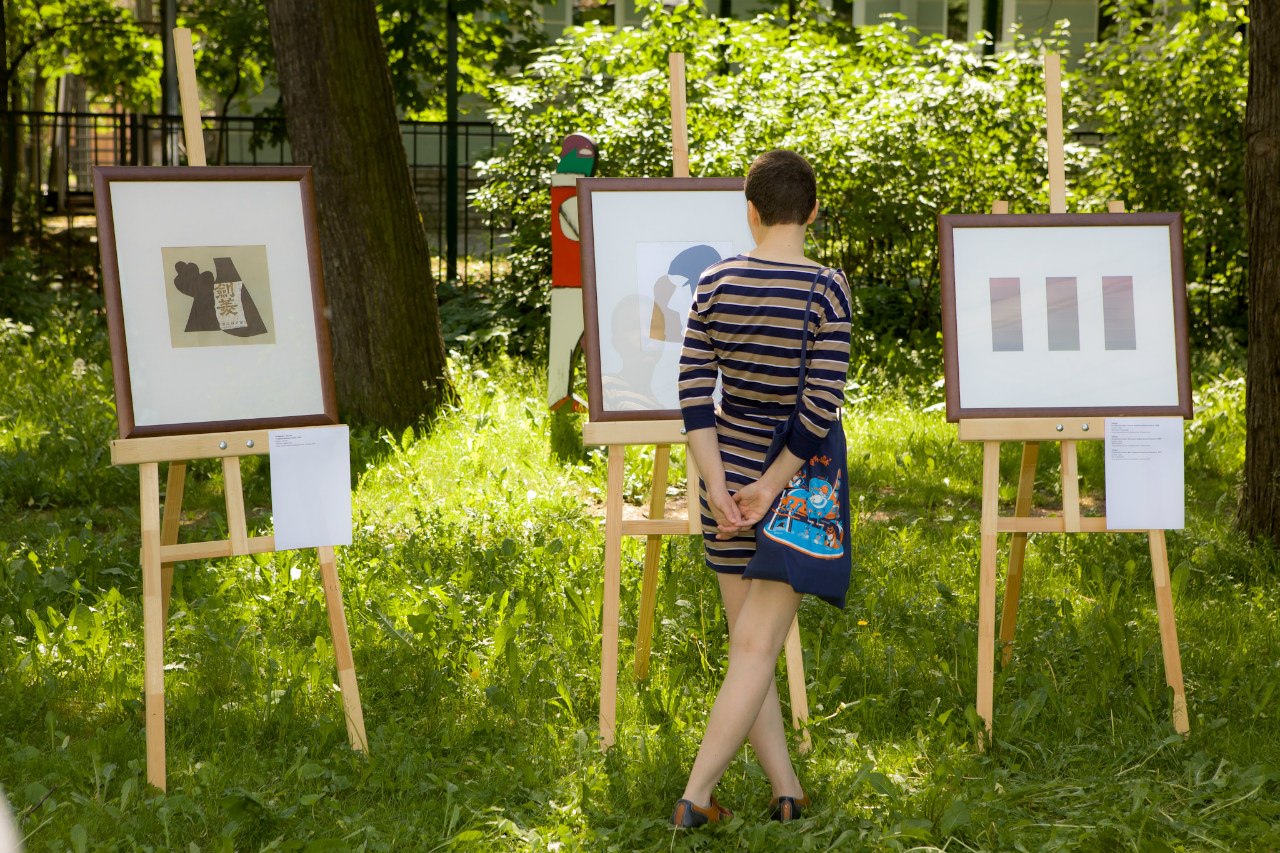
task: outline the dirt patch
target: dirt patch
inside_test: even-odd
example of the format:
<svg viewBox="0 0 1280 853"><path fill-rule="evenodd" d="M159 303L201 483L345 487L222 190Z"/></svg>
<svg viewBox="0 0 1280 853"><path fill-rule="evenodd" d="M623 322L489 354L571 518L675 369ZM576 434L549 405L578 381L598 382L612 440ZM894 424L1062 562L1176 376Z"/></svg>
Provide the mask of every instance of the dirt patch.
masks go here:
<svg viewBox="0 0 1280 853"><path fill-rule="evenodd" d="M663 517L669 519L687 517L688 501L686 494L673 497L668 497ZM623 502L623 520L644 520L650 518L647 504L643 507ZM586 512L588 516L604 519L606 512L605 502L592 500L587 504Z"/></svg>

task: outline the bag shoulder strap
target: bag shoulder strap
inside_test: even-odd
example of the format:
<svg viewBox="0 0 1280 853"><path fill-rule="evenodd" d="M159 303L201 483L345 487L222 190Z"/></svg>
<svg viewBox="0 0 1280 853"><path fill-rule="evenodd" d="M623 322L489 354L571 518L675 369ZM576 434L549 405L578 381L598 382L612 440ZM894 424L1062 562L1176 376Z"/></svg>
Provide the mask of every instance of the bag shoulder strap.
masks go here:
<svg viewBox="0 0 1280 853"><path fill-rule="evenodd" d="M821 267L815 275L810 287L803 317L803 328L798 381L797 388L797 410L800 405L800 398L803 393L806 375L808 356L807 348L809 339L809 319L814 295L819 281L825 278L828 286L834 278L836 272L835 268Z"/></svg>

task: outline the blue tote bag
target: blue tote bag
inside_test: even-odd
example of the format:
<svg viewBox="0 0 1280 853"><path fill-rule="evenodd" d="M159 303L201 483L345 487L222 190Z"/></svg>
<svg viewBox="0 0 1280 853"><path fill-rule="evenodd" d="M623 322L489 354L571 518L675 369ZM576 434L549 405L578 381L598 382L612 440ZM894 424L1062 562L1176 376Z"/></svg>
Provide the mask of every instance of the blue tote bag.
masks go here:
<svg viewBox="0 0 1280 853"><path fill-rule="evenodd" d="M844 607L851 571L851 558L847 540L850 520L846 444L842 423L838 415L815 454L806 460L756 527L757 550L744 572L744 577L766 577L787 580L797 592L814 595L839 608ZM819 270L811 286L805 312L796 407L785 422L776 429L764 461L765 470L777 458L798 418L808 359L809 314L815 290L821 280L830 286L835 270Z"/></svg>

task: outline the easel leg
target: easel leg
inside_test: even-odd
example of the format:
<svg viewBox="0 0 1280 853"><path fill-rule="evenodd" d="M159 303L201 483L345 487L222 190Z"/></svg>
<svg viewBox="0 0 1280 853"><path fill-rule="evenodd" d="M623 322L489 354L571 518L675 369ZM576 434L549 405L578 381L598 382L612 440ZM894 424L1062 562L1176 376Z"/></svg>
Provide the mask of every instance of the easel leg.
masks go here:
<svg viewBox="0 0 1280 853"><path fill-rule="evenodd" d="M168 467L160 541L162 545L171 545L177 543L184 494L186 467L186 462L169 462ZM166 561L162 566L162 609L166 620L169 612L175 563Z"/></svg>
<svg viewBox="0 0 1280 853"><path fill-rule="evenodd" d="M1152 561L1154 587L1166 680L1173 691L1172 717L1175 730L1185 736L1189 731L1189 723L1171 588L1166 538L1163 530L1149 531L1149 544Z"/></svg>
<svg viewBox="0 0 1280 853"><path fill-rule="evenodd" d="M606 533L602 617L602 651L600 713L600 735L602 751L607 751L615 742L617 686L622 531L621 530L623 497L624 447L612 444L609 448L607 484L605 532Z"/></svg>
<svg viewBox="0 0 1280 853"><path fill-rule="evenodd" d="M368 752L368 746L357 682L343 605L340 585L336 570L336 556L332 546L322 546L317 549L326 601L328 617L334 649L337 672L350 744L353 751Z"/></svg>
<svg viewBox="0 0 1280 853"><path fill-rule="evenodd" d="M248 539L240 461L240 457L224 457L222 461L223 469L228 538L231 543L232 555L245 555L248 551Z"/></svg>
<svg viewBox="0 0 1280 853"><path fill-rule="evenodd" d="M147 777L150 784L162 791L166 790L166 757L165 752L163 647L165 616L162 605L160 550L160 512L158 463L142 463L140 467L140 501L141 505L143 613L144 629L144 680Z"/></svg>
<svg viewBox="0 0 1280 853"><path fill-rule="evenodd" d="M656 602L658 571L661 556L662 536L651 535L647 537L645 560L637 635L634 668L636 679L648 678L649 659ZM665 510L670 453L670 445L658 445L655 450L654 469L649 515L650 519L662 518Z"/></svg>
<svg viewBox="0 0 1280 853"><path fill-rule="evenodd" d="M1063 506L1064 532L1075 533L1081 532L1081 515L1078 465L1077 442L1073 440L1062 440L1061 445L1061 482Z"/></svg>
<svg viewBox="0 0 1280 853"><path fill-rule="evenodd" d="M996 532L999 494L999 441L985 441L984 448L982 513L981 518L981 556L979 586L979 613L976 711L985 724L986 739L979 742L983 750L991 738L993 713L994 655L995 621L996 571L998 541Z"/></svg>
<svg viewBox="0 0 1280 853"><path fill-rule="evenodd" d="M1000 643L1002 650L1002 664L1007 667L1011 663L1023 573L1024 560L1028 534L1020 532L1012 534L1012 539L1003 609L1000 625ZM1023 451L1015 509L1015 517L1029 517L1039 448L1039 442L1025 442Z"/></svg>
<svg viewBox="0 0 1280 853"><path fill-rule="evenodd" d="M809 718L809 712L803 660L803 654L797 614L790 627L784 646L793 728L802 731L802 738L798 750L802 754L810 752L812 746L812 740L806 725Z"/></svg>

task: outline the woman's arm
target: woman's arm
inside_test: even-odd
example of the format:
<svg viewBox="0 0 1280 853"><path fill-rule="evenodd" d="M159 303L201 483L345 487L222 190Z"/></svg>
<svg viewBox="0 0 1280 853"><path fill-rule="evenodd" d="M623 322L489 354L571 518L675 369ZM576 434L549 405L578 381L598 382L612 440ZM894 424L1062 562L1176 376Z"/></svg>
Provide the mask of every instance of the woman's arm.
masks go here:
<svg viewBox="0 0 1280 853"><path fill-rule="evenodd" d="M729 539L736 535L746 525L735 498L728 493L724 469L719 450L716 430L712 427L692 430L686 433L689 450L693 455L705 487L709 506L717 525L717 539ZM690 512L697 511L690 500ZM690 484L690 492L694 488L694 484Z"/></svg>
<svg viewBox="0 0 1280 853"><path fill-rule="evenodd" d="M717 539L731 539L743 526L740 512L728 490L718 443L713 395L719 370L718 360L700 304L706 293L706 277L699 283L689 315L679 367L678 392L689 450L700 472L706 491L710 511L717 524ZM690 499L690 513L698 509ZM689 483L690 495L696 488L696 484Z"/></svg>

